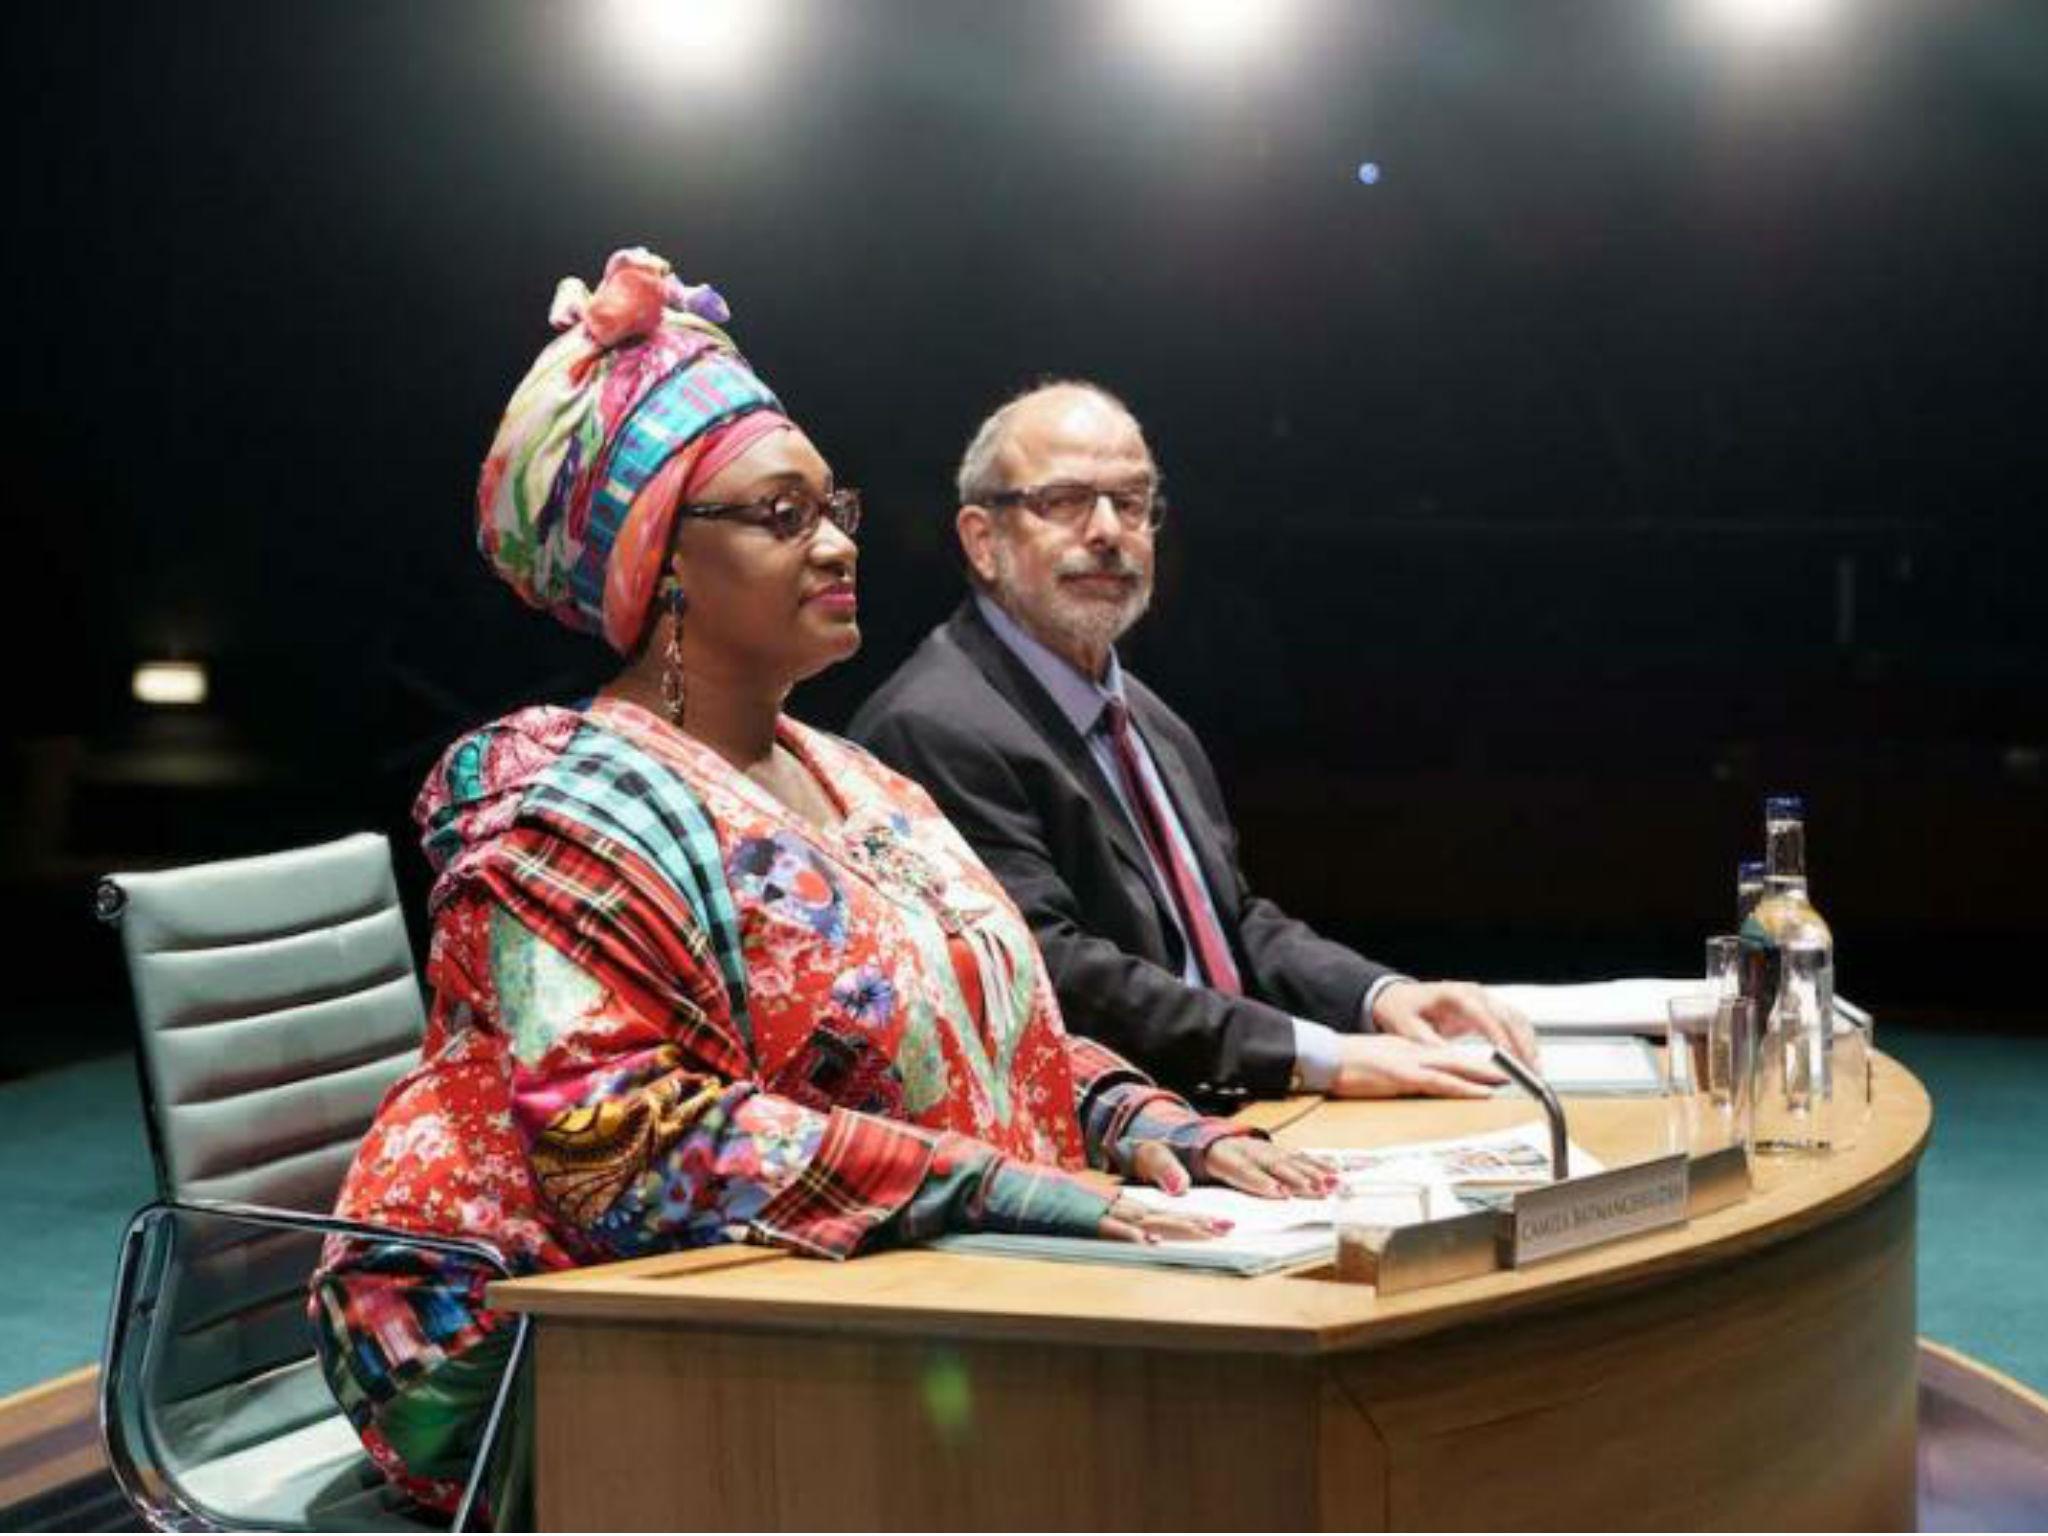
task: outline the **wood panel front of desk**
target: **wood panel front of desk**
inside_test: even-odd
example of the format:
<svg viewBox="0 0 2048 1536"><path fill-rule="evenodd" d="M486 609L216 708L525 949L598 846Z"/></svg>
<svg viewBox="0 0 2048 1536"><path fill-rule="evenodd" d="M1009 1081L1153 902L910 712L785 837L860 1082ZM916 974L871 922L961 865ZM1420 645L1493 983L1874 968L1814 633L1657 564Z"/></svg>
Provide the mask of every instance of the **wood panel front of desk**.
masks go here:
<svg viewBox="0 0 2048 1536"><path fill-rule="evenodd" d="M542 1528L1196 1528L1588 1528L1911 1529L1915 1519L1914 1165L1930 1121L1918 1083L1886 1061L1872 1131L1853 1153L1780 1172L1743 1205L1594 1253L1395 1298L1327 1280L1275 1276L1257 1281L904 1253L830 1266L737 1248L508 1285L494 1295L538 1315L537 1487ZM1365 1145L1490 1127L1528 1112L1502 1104L1329 1106L1283 1134L1296 1145ZM1611 1162L1638 1153L1650 1106L1589 1102L1574 1108L1578 1139Z"/></svg>

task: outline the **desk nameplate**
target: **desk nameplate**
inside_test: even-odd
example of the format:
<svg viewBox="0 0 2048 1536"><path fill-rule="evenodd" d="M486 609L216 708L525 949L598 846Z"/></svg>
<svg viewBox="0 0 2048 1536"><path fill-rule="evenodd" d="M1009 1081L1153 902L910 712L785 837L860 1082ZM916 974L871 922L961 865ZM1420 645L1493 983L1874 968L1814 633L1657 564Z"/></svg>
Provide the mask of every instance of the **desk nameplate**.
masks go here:
<svg viewBox="0 0 2048 1536"><path fill-rule="evenodd" d="M1500 1267L1499 1234L1503 1213L1483 1210L1393 1230L1378 1257L1374 1282L1380 1295L1394 1295L1487 1274Z"/></svg>
<svg viewBox="0 0 2048 1536"><path fill-rule="evenodd" d="M1693 1156L1688 1172L1687 1217L1696 1218L1737 1204L1750 1195L1751 1177L1747 1152L1740 1144Z"/></svg>
<svg viewBox="0 0 2048 1536"><path fill-rule="evenodd" d="M1565 1180L1517 1194L1509 1214L1508 1263L1517 1268L1622 1238L1682 1224L1687 1218L1688 1158L1679 1153L1589 1176Z"/></svg>

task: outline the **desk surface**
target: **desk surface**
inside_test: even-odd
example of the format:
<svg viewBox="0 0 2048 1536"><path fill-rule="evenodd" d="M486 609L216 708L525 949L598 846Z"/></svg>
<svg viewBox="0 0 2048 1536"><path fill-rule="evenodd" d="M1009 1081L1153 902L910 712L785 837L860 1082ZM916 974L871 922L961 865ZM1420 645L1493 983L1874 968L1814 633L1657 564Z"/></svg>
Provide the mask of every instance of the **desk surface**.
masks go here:
<svg viewBox="0 0 2048 1536"><path fill-rule="evenodd" d="M1470 1321L1559 1305L1590 1292L1646 1284L1770 1245L1832 1221L1873 1200L1911 1173L1929 1134L1932 1110L1922 1086L1898 1064L1879 1057L1873 1121L1857 1148L1820 1161L1761 1166L1749 1199L1677 1227L1546 1263L1383 1299L1369 1286L1285 1274L1246 1279L1191 1272L1014 1260L916 1250L885 1252L838 1265L738 1244L523 1279L491 1287L492 1305L545 1317L630 1319L735 1328L969 1339L1015 1339L1305 1355L1386 1346ZM1254 1106L1244 1118L1271 1128L1286 1145L1365 1147L1487 1131L1533 1118L1526 1100L1343 1102L1299 1099ZM1661 1152L1664 1106L1647 1099L1581 1099L1567 1104L1575 1140L1611 1166Z"/></svg>

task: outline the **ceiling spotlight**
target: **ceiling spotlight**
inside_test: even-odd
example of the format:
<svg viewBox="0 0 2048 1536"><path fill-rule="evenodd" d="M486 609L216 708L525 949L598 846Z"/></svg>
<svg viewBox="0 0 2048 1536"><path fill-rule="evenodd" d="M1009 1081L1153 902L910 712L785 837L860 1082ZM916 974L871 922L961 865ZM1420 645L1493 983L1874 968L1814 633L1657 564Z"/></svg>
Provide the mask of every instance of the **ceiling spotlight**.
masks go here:
<svg viewBox="0 0 2048 1536"><path fill-rule="evenodd" d="M1759 42L1798 41L1817 35L1833 21L1840 9L1840 0L1696 0L1701 20L1720 33Z"/></svg>
<svg viewBox="0 0 2048 1536"><path fill-rule="evenodd" d="M655 84L704 83L723 78L747 78L759 65L759 55L776 34L786 6L778 0L608 0L600 12L612 54L626 68Z"/></svg>
<svg viewBox="0 0 2048 1536"><path fill-rule="evenodd" d="M1287 30L1297 7L1289 0L1125 0L1130 28L1158 51L1197 66L1240 61L1271 48Z"/></svg>
<svg viewBox="0 0 2048 1536"><path fill-rule="evenodd" d="M209 691L209 678L204 664L196 661L166 661L141 662L134 670L132 680L132 695L137 702L160 707L195 707L206 703Z"/></svg>

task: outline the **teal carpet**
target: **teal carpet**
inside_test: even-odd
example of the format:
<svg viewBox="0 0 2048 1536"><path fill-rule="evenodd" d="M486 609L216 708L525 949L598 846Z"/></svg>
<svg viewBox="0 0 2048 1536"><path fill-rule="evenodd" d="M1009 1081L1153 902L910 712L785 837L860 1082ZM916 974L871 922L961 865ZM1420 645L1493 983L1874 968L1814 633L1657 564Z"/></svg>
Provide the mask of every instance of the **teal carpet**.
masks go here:
<svg viewBox="0 0 2048 1536"><path fill-rule="evenodd" d="M1878 1045L1913 1071L1927 1087L1934 1103L1934 1132L1919 1178L1919 1332L2039 1389L2048 1392L2048 1293L2039 1272L2048 1239L2048 1072L2048 1038L1885 1027L1879 1022Z"/></svg>
<svg viewBox="0 0 2048 1536"><path fill-rule="evenodd" d="M129 1215L154 1194L133 1059L123 1054L45 1072L0 1085L0 1229L0 1291L8 1300L0 1318L0 1396L97 1361L121 1233Z"/></svg>
<svg viewBox="0 0 2048 1536"><path fill-rule="evenodd" d="M1928 1084L1936 1107L1935 1133L1920 1179L1920 1332L2041 1389L2048 1390L2048 1293L2035 1270L2048 1239L2048 1108L2039 1099L2048 1082L2048 1040L1880 1026L1880 1043ZM8 1299L0 1320L0 1396L96 1360L121 1227L130 1212L150 1197L152 1181L131 1061L125 1056L99 1059L0 1086L0 1233L0 1290Z"/></svg>

